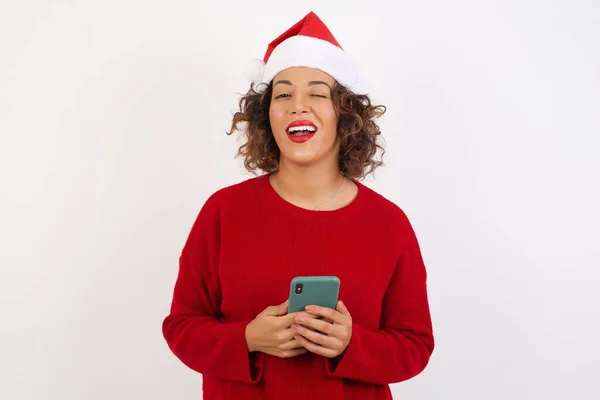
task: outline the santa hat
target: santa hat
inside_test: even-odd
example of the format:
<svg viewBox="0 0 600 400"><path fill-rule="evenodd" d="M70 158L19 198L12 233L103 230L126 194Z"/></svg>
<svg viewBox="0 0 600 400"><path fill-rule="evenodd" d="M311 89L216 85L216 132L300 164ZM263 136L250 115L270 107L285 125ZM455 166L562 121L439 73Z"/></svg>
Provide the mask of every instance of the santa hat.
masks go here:
<svg viewBox="0 0 600 400"><path fill-rule="evenodd" d="M291 67L308 67L318 69L329 74L337 81L355 93L362 93L363 89L361 83L358 69L351 57L345 52L328 28L314 12L310 12L303 18L269 44L262 60L256 60L247 72L247 78L252 82L268 84L279 72Z"/></svg>

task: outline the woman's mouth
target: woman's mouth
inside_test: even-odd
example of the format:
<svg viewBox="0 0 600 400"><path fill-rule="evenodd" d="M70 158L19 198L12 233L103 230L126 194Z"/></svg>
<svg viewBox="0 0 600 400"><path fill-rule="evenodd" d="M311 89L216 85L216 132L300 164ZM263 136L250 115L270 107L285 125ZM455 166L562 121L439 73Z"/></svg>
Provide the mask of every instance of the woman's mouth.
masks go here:
<svg viewBox="0 0 600 400"><path fill-rule="evenodd" d="M317 128L315 124L308 120L301 120L299 121L294 121L287 126L286 131L288 138L292 141L296 143L303 143L311 139L317 133Z"/></svg>

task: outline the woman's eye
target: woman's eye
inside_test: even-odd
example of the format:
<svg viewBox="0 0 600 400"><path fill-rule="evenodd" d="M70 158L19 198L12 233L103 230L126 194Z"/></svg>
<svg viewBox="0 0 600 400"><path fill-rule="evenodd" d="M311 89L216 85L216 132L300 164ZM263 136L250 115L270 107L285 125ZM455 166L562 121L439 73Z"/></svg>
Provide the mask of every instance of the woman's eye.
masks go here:
<svg viewBox="0 0 600 400"><path fill-rule="evenodd" d="M286 93L282 93L282 94L277 95L273 98L277 99L289 97L291 97L291 95ZM319 94L312 94L310 96L312 97L327 98L329 97L327 95Z"/></svg>

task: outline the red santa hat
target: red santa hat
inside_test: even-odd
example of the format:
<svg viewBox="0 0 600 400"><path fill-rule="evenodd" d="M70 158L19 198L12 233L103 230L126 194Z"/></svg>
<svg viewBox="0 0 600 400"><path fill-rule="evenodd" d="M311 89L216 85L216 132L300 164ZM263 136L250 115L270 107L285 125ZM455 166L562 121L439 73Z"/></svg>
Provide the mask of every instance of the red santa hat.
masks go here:
<svg viewBox="0 0 600 400"><path fill-rule="evenodd" d="M337 81L355 93L362 93L359 71L353 60L343 49L328 28L314 12L310 12L303 18L269 44L262 60L256 60L247 73L247 78L253 82L268 84L279 72L291 67L308 67L322 70L330 75Z"/></svg>

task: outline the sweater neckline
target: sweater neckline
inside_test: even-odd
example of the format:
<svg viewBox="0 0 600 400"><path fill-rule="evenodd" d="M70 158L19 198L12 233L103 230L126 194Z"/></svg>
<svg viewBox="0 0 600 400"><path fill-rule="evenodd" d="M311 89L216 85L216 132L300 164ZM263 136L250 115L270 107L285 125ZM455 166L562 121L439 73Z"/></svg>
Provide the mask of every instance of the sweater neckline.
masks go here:
<svg viewBox="0 0 600 400"><path fill-rule="evenodd" d="M269 178L272 173L267 173L260 177L261 185L270 203L276 206L282 210L300 217L311 219L324 220L329 220L339 218L345 218L352 215L355 215L355 211L359 208L365 196L366 187L362 183L355 179L351 179L358 187L357 193L351 202L339 208L331 210L314 210L303 208L292 203L281 197L272 185Z"/></svg>

